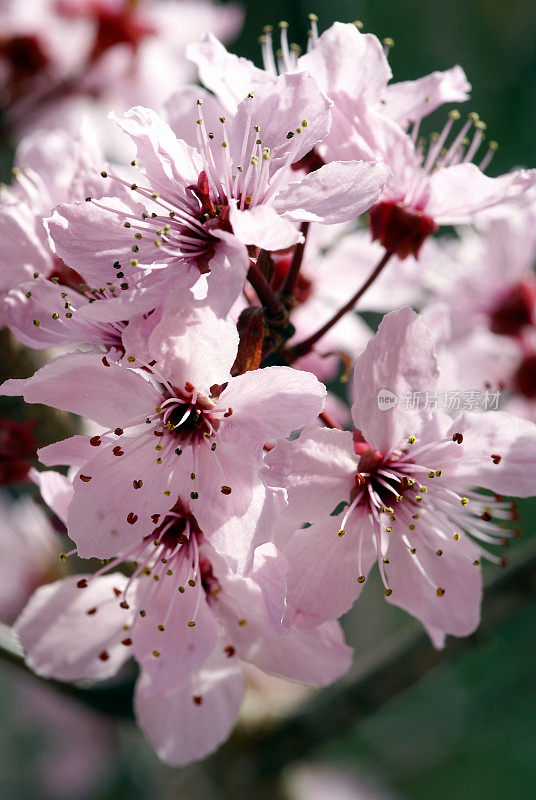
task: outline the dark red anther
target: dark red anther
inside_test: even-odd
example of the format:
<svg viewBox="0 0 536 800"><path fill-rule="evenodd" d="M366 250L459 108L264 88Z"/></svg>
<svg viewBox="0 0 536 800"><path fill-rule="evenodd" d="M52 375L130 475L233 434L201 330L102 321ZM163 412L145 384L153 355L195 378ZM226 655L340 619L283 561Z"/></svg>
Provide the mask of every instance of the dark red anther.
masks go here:
<svg viewBox="0 0 536 800"><path fill-rule="evenodd" d="M102 650L98 657L102 662L106 661L110 658L109 654L106 650Z"/></svg>
<svg viewBox="0 0 536 800"><path fill-rule="evenodd" d="M77 587L81 589L87 588L88 584L87 579L84 578L77 581Z"/></svg>
<svg viewBox="0 0 536 800"><path fill-rule="evenodd" d="M491 458L494 464L499 464L502 458L501 455L497 454L491 454Z"/></svg>
<svg viewBox="0 0 536 800"><path fill-rule="evenodd" d="M132 525L135 524L138 519L138 515L132 512L129 512L126 519L128 523Z"/></svg>
<svg viewBox="0 0 536 800"><path fill-rule="evenodd" d="M379 240L388 253L393 253L403 260L410 254L417 258L420 250L426 238L437 231L438 227L432 218L421 213L407 209L392 202L381 202L371 208L369 212L370 218L370 227L373 240Z"/></svg>
<svg viewBox="0 0 536 800"><path fill-rule="evenodd" d="M118 445L114 447L112 451L114 455L115 456L119 457L123 455L124 455L124 451L122 450L121 446Z"/></svg>
<svg viewBox="0 0 536 800"><path fill-rule="evenodd" d="M194 703L197 705L201 705L203 701L203 698L200 696L195 696L192 698Z"/></svg>
<svg viewBox="0 0 536 800"><path fill-rule="evenodd" d="M91 437L89 440L89 444L94 447L97 447L101 445L101 439L99 435L98 435Z"/></svg>

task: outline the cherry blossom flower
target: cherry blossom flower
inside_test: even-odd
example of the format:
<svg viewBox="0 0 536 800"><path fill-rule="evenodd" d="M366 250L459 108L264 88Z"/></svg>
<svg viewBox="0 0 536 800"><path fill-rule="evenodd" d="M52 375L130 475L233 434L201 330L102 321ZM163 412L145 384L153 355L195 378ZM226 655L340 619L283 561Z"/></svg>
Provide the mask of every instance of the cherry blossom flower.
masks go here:
<svg viewBox="0 0 536 800"><path fill-rule="evenodd" d="M477 231L463 231L458 239L444 238L439 241L433 259L423 253L422 265L428 290L428 301L422 309L436 341L436 348L441 367L442 389L449 390L500 392L501 407L525 417L535 419L536 382L534 369L536 346L535 312L536 304L536 281L534 275L534 264L536 257L536 241L534 233L534 203L528 196L518 210L515 206L503 217L494 212L492 220L479 221Z"/></svg>
<svg viewBox="0 0 536 800"><path fill-rule="evenodd" d="M31 278L36 272L45 277L52 276L62 268L51 251L43 221L58 203L71 201L90 192L102 191L104 183L99 173L102 168L103 157L90 125L86 119L80 126L77 136L68 135L60 130L34 133L21 141L16 151L13 186L2 188L0 195L0 228L4 245L0 256L1 276L0 290L4 292Z"/></svg>
<svg viewBox="0 0 536 800"><path fill-rule="evenodd" d="M298 46L288 44L288 24L280 23L281 46L278 52L278 60L274 59L272 29L267 25L261 38L263 69L257 68L252 62L229 53L213 34L205 34L199 42L189 45L186 55L198 66L201 82L215 93L228 111L233 111L246 92L271 82L281 73L308 72L315 78L322 89L335 103L337 115L337 97L345 96L373 108L404 127L430 113L443 103L465 101L470 87L462 69L458 67L442 72L435 72L416 81L408 81L388 85L392 74L383 46L374 34L361 34L355 25L336 22L319 37L315 19L312 23L307 54L301 56Z"/></svg>
<svg viewBox="0 0 536 800"><path fill-rule="evenodd" d="M449 112L448 120L440 134L433 136L428 147L417 140L418 124L414 124L411 134L407 134L397 126L379 116L362 120L378 157L384 158L394 173L379 203L370 210L370 225L372 234L387 250L404 259L411 254L417 257L424 241L442 225L466 224L474 220L480 212L520 196L534 184L536 177L534 170L519 170L494 178L485 175L484 171L497 146L492 141L477 167L473 160L481 149L485 126L474 112L451 138L451 130L461 116L457 110ZM465 138L472 127L473 138Z"/></svg>
<svg viewBox="0 0 536 800"><path fill-rule="evenodd" d="M136 144L144 176L132 184L114 175L116 183L130 188L137 201L108 198L90 200L89 204L61 205L47 223L58 254L66 263L76 263L92 280L114 282L114 267L127 276L119 285L123 291L147 285L162 268L173 269L173 284L192 286L203 272L216 273L217 290L213 290L226 314L240 292L249 263L247 245L277 251L291 246L301 240L295 222L308 219L325 223L348 219L366 209L378 198L389 175L385 165L360 162L334 162L316 173L294 181L291 166L328 133L330 124L329 101L319 92L312 78L303 74L283 76L273 84L243 98L233 117L214 119L219 130L207 128L201 99L197 107L197 126L192 113L192 125L198 132L197 149L176 138L167 124L149 109L132 108L119 123Z"/></svg>
<svg viewBox="0 0 536 800"><path fill-rule="evenodd" d="M76 464L75 493L69 508L68 529L82 557L96 556L106 558L154 527L154 518L172 509L178 494L193 501L196 515L205 532L217 532L218 549L236 564L248 561L257 526L268 512L264 487L258 475L264 442L286 436L314 419L322 410L326 389L313 375L283 367L273 367L230 377L230 371L236 356L238 337L234 323L219 319L206 305L192 301L188 311L188 292L170 297L160 323L155 326L147 344L149 357L159 360L150 379L147 370L136 372L94 353L75 353L52 360L29 379L7 381L3 386L4 394L23 394L28 402L41 402L86 416L105 428L103 432L71 447L71 439L40 450L40 458L50 465Z"/></svg>
<svg viewBox="0 0 536 800"><path fill-rule="evenodd" d="M269 485L286 487L289 504L278 527L283 541L291 529L297 530L283 550L290 561L288 609L288 623L306 626L345 612L356 599L375 560L378 564L389 602L400 606L421 620L436 646L441 646L446 633L460 636L470 634L478 624L481 593L480 558L499 560L484 550L481 543L500 543L509 532L503 528L511 509L501 495L529 496L535 491L531 444L536 436L534 425L502 412L483 414L464 413L454 420L448 415L428 409L404 407L404 394L434 390L438 375L429 333L417 314L407 308L388 314L355 367L354 432L308 428L295 442L279 442L267 457ZM384 408L377 397L382 390L397 400Z"/></svg>
<svg viewBox="0 0 536 800"><path fill-rule="evenodd" d="M248 576L234 575L206 540L188 506L179 501L152 532L93 575L73 576L38 590L18 620L15 628L25 648L27 662L37 674L62 680L101 679L113 675L132 652L143 670L136 688L135 709L139 723L165 762L177 766L206 756L228 736L236 718L244 694L239 659L256 664L263 669L289 678L320 685L333 681L348 668L351 655L337 623L325 623L312 630L286 632L280 621L284 611L286 560L270 543L256 549ZM130 579L119 573L104 574L123 561L135 561Z"/></svg>

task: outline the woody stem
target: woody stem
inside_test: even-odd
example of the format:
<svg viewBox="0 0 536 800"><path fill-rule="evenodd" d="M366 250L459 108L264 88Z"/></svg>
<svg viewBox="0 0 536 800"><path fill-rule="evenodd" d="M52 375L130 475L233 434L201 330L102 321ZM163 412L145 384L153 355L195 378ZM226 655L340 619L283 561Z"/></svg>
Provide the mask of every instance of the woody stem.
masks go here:
<svg viewBox="0 0 536 800"><path fill-rule="evenodd" d="M291 297L293 294L297 277L302 264L310 222L303 222L300 227L300 231L303 236L303 241L296 245L291 263L288 271L280 291L281 296L287 295Z"/></svg>
<svg viewBox="0 0 536 800"><path fill-rule="evenodd" d="M385 252L382 258L368 278L346 304L341 308L318 330L313 334L284 353L284 359L286 364L291 364L296 360L310 351L316 343L347 313L353 309L355 305L380 274L393 254L392 252Z"/></svg>
<svg viewBox="0 0 536 800"><path fill-rule="evenodd" d="M250 266L247 275L248 280L253 287L262 305L269 311L271 315L276 316L284 312L282 304L277 295L270 286L260 271L258 267L254 262L250 262Z"/></svg>

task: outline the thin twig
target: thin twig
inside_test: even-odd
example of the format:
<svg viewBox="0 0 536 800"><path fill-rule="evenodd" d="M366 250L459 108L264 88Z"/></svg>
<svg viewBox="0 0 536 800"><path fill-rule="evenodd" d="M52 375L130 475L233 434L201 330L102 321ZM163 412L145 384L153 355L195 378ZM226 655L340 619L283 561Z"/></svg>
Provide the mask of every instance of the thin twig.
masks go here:
<svg viewBox="0 0 536 800"><path fill-rule="evenodd" d="M283 307L277 295L270 286L254 262L251 262L247 275L248 280L253 287L262 305L269 311L271 315L276 316L284 313Z"/></svg>
<svg viewBox="0 0 536 800"><path fill-rule="evenodd" d="M292 296L293 294L295 285L303 260L308 231L310 224L309 222L303 222L300 227L300 231L303 236L303 241L296 245L290 266L280 290L281 296Z"/></svg>
<svg viewBox="0 0 536 800"><path fill-rule="evenodd" d="M317 331L306 339L291 348L283 354L285 363L292 364L296 360L309 352L318 341L347 313L352 310L357 302L377 278L384 268L393 254L386 251L378 264L365 282L342 308L341 308Z"/></svg>

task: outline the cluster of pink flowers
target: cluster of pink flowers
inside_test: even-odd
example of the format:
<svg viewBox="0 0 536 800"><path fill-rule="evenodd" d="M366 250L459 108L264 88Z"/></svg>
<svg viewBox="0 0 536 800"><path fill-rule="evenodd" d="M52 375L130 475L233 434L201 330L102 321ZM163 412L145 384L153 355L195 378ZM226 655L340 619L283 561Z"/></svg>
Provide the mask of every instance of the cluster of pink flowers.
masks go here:
<svg viewBox="0 0 536 800"><path fill-rule="evenodd" d="M476 115L450 111L441 133L420 139L420 122L443 104L466 101L470 88L461 67L394 84L385 49L375 36L338 22L319 36L314 15L307 54L288 44L286 23L280 24L281 52L275 57L270 28L261 40L264 69L232 54L210 33L188 47L185 55L206 88L183 85L169 74L167 97L113 115L130 158L104 162L111 149L83 119L76 134L47 127L20 140L12 185L0 193L2 320L26 347L43 350L59 348L30 379L5 381L2 393L78 414L92 430L41 448L38 458L47 469L29 474L77 547L69 554L103 563L73 561L73 574L38 588L15 623L29 666L39 675L67 681L107 679L132 655L141 668L134 698L137 720L164 761L177 766L208 755L232 732L244 693L243 662L273 674L320 687L346 672L353 658L337 619L351 608L377 564L387 600L418 618L438 648L448 635L466 636L478 627L482 590L481 559L502 562L495 548L516 533L512 498L536 494L536 355L534 254L535 170L517 170L495 178L484 174L496 144L483 145L485 126ZM162 2L131 4L110 1L48 3L47 12L91 28L89 85L107 81L119 43L132 58L159 23ZM0 47L6 66L4 93L16 94L24 80L39 94L43 76L66 66L28 24ZM514 413L484 408L474 398L503 392ZM387 312L375 334L353 310ZM351 413L334 391L341 366L350 390ZM24 40L25 73L16 58L15 37ZM457 238L433 235L444 225L459 225Z"/></svg>

